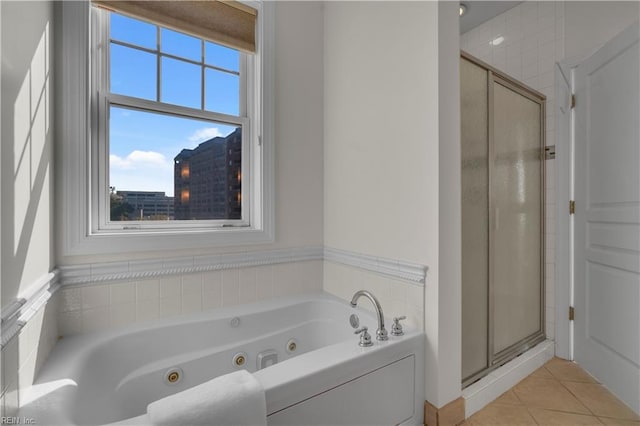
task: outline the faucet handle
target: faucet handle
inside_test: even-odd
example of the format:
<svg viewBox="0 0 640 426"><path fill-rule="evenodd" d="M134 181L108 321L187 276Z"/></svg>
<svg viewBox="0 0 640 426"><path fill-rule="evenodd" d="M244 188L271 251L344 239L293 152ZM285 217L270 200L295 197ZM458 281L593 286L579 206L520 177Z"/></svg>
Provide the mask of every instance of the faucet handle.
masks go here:
<svg viewBox="0 0 640 426"><path fill-rule="evenodd" d="M357 330L355 330L354 334L360 334L360 337L359 346L364 347L368 347L373 345L371 338L371 336L368 332L368 328L367 326L363 326L363 327Z"/></svg>
<svg viewBox="0 0 640 426"><path fill-rule="evenodd" d="M392 329L391 334L394 336L399 336L404 335L402 324L399 322L406 319L406 316L401 316L399 317L395 317L393 318L394 324L392 325Z"/></svg>

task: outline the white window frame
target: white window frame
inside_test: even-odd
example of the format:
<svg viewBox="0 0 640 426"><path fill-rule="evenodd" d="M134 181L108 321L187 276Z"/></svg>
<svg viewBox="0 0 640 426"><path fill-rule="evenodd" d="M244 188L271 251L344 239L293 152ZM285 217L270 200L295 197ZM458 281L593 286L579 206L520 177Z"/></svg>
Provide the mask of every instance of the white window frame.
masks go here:
<svg viewBox="0 0 640 426"><path fill-rule="evenodd" d="M105 136L104 129L106 122L95 115L94 111L104 111L108 104L96 105L100 98L91 84L93 70L99 70L107 64L92 67L91 61L98 59L91 48L91 28L105 28L95 25L100 14L92 14L90 2L58 2L61 20L57 54L60 59L58 70L58 140L60 144L57 179L58 223L61 232L59 249L63 256L125 253L147 251L208 248L271 242L274 234L273 79L273 6L269 2L245 1L258 11L256 34L256 54L246 59L247 116L252 118L243 122L243 161L250 172L243 176L243 190L247 182L250 190L242 193L243 219L228 221L196 221L184 224L177 220L167 224L137 221L130 223L108 222L108 151L105 144L97 143ZM199 117L193 115L193 109L173 106L172 111L198 118L212 119L207 112ZM219 115L219 121L236 124L237 117ZM137 100L142 108L145 101ZM104 166L96 168L97 161Z"/></svg>

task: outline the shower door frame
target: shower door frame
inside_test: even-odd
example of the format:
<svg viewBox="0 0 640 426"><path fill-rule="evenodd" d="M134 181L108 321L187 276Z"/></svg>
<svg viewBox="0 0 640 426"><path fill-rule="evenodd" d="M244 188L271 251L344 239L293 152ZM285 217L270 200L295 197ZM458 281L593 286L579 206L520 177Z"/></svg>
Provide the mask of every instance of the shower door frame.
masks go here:
<svg viewBox="0 0 640 426"><path fill-rule="evenodd" d="M475 382L519 355L546 339L545 326L545 313L546 309L545 292L546 283L545 254L545 227L546 177L545 151L546 141L545 123L546 117L546 96L479 59L461 50L460 57L486 70L487 74L488 114L487 124L488 146L488 207L490 216L489 220L488 247L488 325L487 354L487 367L462 380L463 388ZM491 213L495 205L494 194L492 187L492 175L494 164L494 121L493 111L494 103L493 84L499 84L540 105L540 255L540 322L538 330L532 334L514 343L501 351L494 353L494 288L493 275L494 271L493 262L495 258L495 235L491 230L494 219Z"/></svg>

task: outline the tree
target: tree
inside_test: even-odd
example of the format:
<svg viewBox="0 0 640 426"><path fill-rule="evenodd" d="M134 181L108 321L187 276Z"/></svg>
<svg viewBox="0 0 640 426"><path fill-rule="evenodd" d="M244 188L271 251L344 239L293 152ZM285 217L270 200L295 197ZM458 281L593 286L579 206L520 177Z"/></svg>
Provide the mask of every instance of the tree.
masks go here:
<svg viewBox="0 0 640 426"><path fill-rule="evenodd" d="M123 197L116 193L115 187L110 187L110 219L113 221L124 221L129 220L129 215L134 211L134 207L128 203L123 201Z"/></svg>

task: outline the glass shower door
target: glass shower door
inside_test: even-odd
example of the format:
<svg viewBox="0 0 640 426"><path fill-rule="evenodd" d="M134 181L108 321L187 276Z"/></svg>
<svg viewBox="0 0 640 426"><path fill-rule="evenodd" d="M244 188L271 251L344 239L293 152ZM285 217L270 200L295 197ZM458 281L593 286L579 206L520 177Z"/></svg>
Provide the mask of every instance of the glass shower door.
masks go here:
<svg viewBox="0 0 640 426"><path fill-rule="evenodd" d="M545 97L463 52L460 64L461 86L462 284L462 370L463 384L468 385L544 339L544 116Z"/></svg>
<svg viewBox="0 0 640 426"><path fill-rule="evenodd" d="M462 317L462 377L466 378L486 368L488 364L488 326L489 232L489 190L488 151L488 71L468 60L461 59L460 65L461 81L461 145L462 225Z"/></svg>
<svg viewBox="0 0 640 426"><path fill-rule="evenodd" d="M490 210L492 214L491 241L490 313L492 314L490 336L493 341L491 357L493 363L499 362L511 347L520 345L530 337L539 336L542 330L543 276L542 248L543 222L543 168L542 131L543 104L529 96L526 91L494 75L492 81L492 161Z"/></svg>

